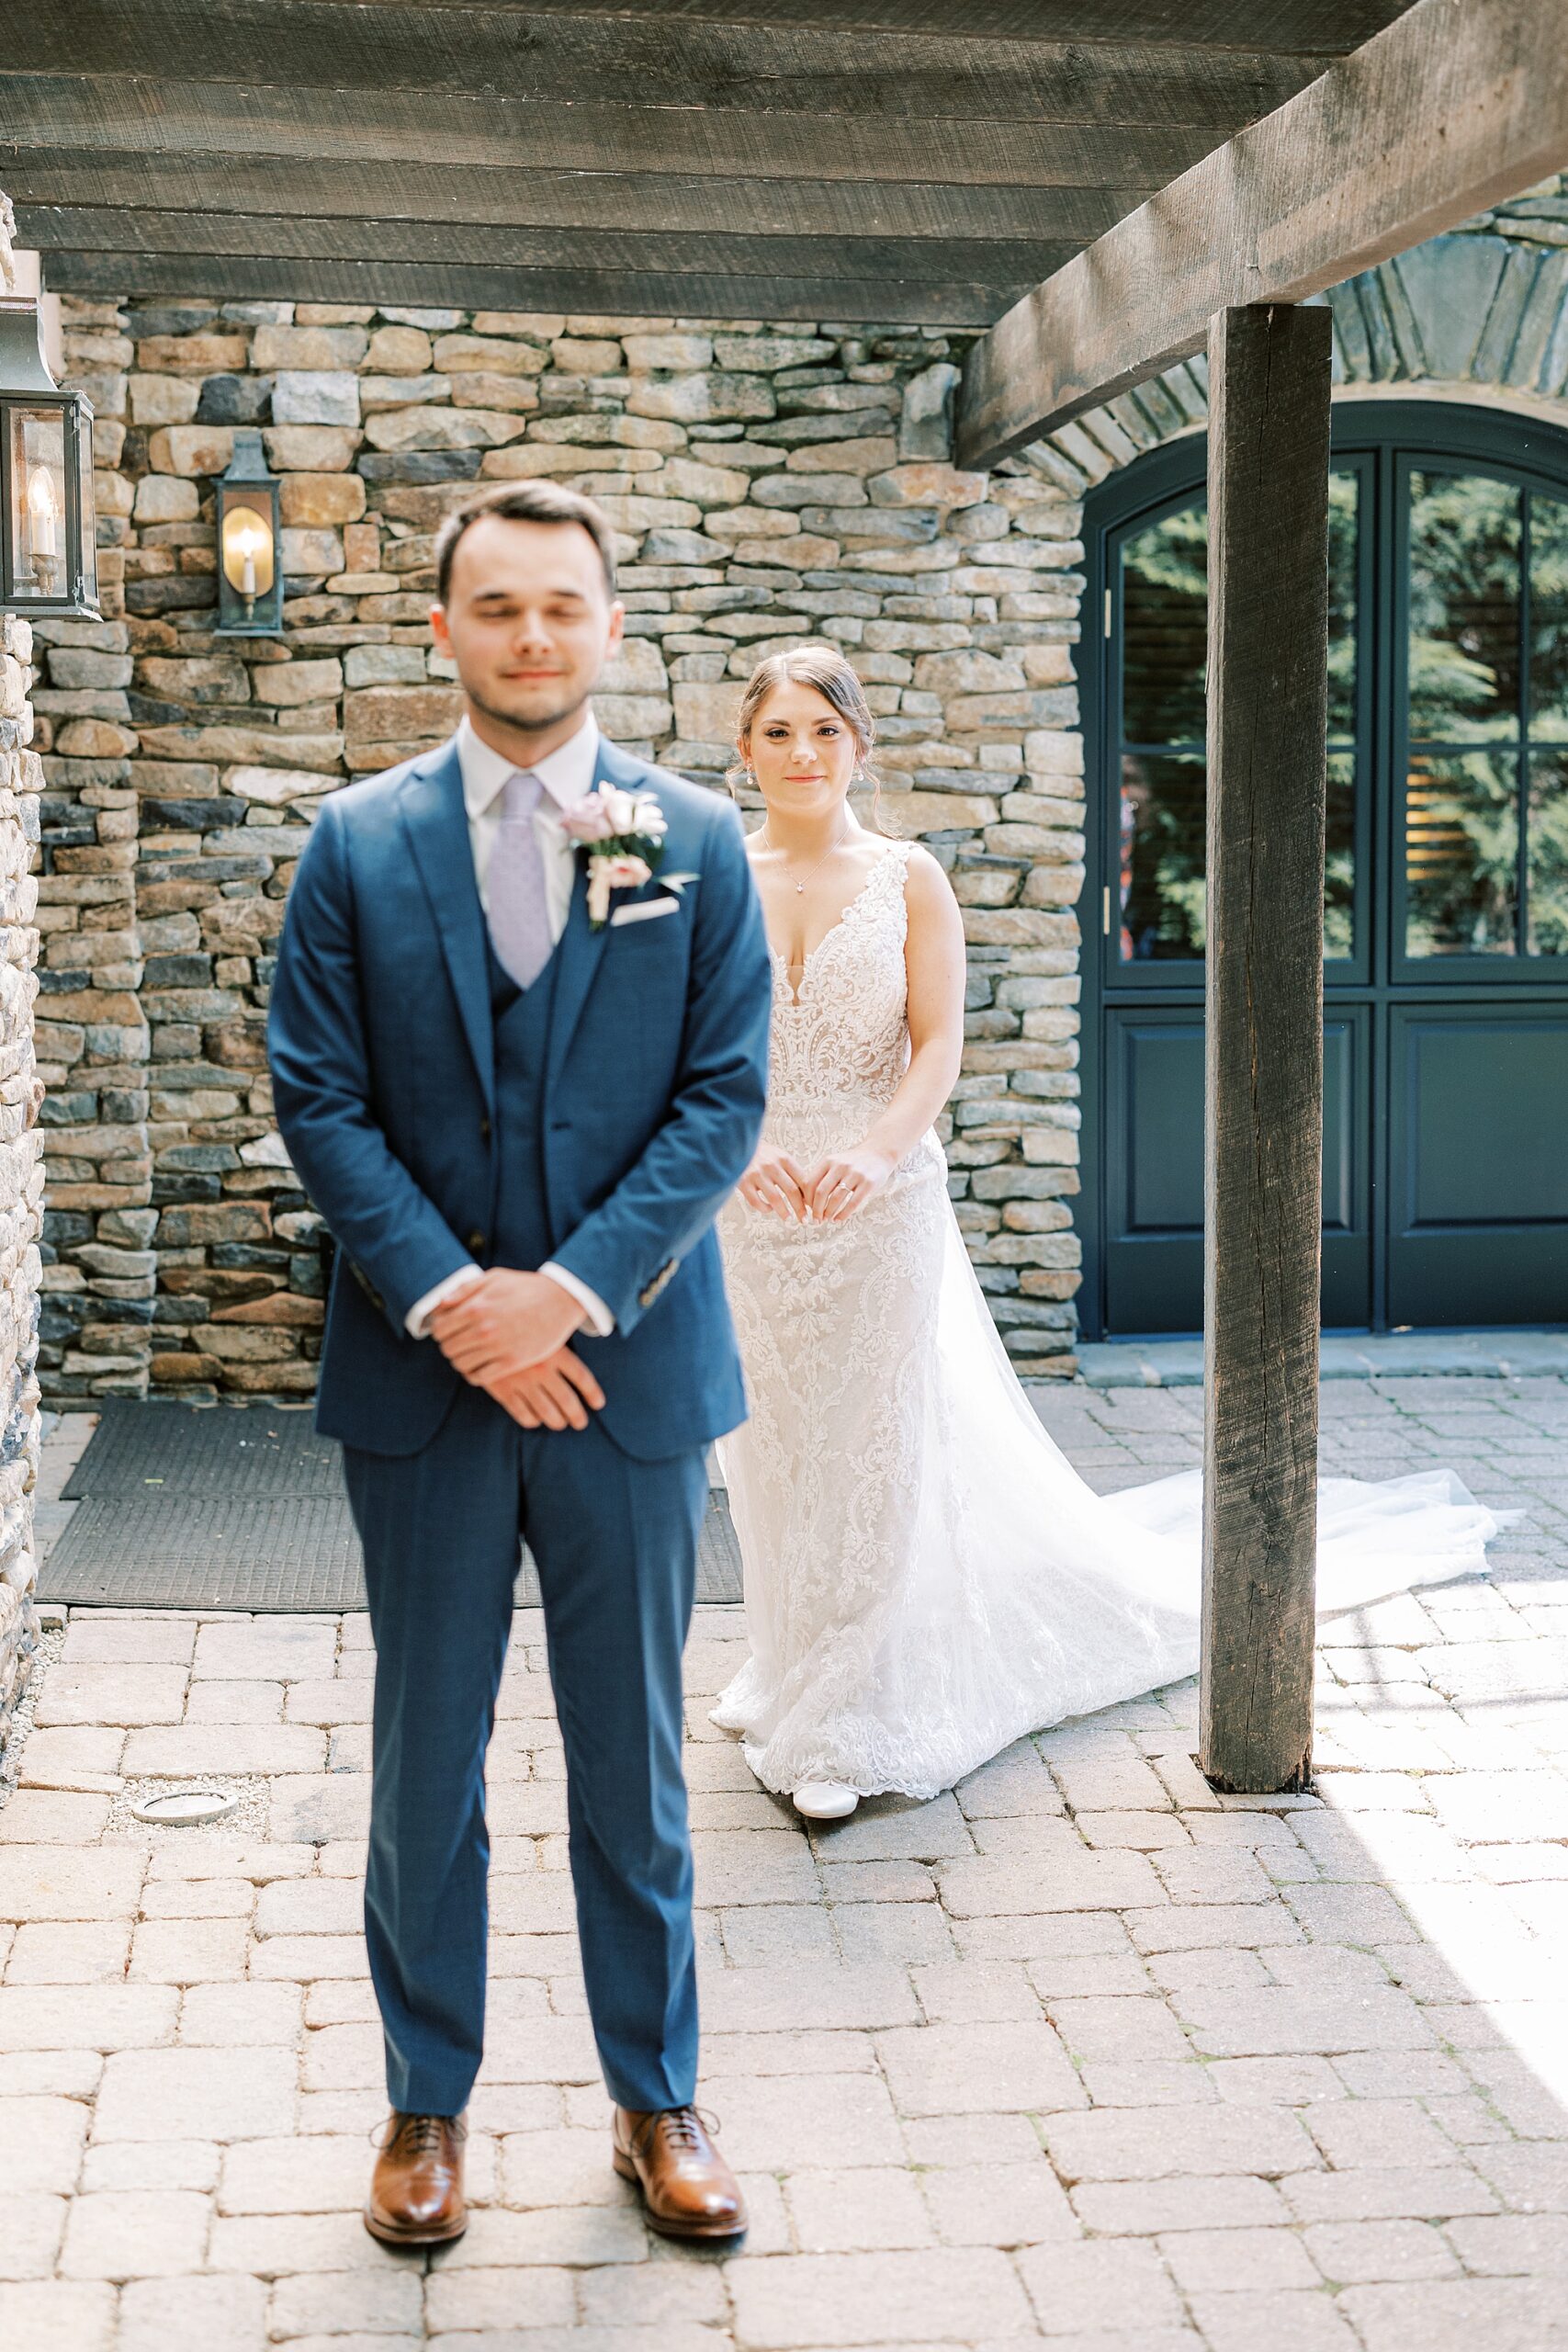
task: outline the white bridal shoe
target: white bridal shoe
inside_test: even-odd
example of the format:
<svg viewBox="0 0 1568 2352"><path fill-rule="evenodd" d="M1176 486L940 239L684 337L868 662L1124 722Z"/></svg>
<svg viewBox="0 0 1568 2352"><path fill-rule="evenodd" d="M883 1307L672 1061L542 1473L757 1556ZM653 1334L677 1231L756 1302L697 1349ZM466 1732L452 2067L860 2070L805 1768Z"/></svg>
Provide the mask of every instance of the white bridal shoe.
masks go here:
<svg viewBox="0 0 1568 2352"><path fill-rule="evenodd" d="M845 1819L855 1812L860 1801L858 1792L846 1785L829 1781L803 1783L792 1792L792 1801L798 1813L811 1820L832 1821Z"/></svg>

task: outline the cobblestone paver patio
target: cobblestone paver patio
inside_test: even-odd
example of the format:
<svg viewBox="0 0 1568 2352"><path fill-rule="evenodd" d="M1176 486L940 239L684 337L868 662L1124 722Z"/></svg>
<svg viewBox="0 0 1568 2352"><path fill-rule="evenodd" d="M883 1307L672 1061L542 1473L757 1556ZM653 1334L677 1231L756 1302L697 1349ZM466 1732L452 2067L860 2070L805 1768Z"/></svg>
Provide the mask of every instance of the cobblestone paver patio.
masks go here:
<svg viewBox="0 0 1568 2352"><path fill-rule="evenodd" d="M705 1978L705 2098L748 2185L755 2225L742 2255L705 2260L654 2242L606 2164L605 2106L581 2005L566 1868L562 1774L536 1617L520 1616L491 1759L493 1976L489 2061L470 2114L471 2231L434 2260L389 2256L357 2220L381 2098L379 2047L358 1927L371 1658L366 1620L77 1613L42 1679L17 1791L0 1809L0 2171L7 2184L0 2329L5 2352L725 2352L1051 2345L1058 2352L1536 2352L1568 2336L1568 1381L1547 1377L1336 1381L1325 1388L1325 1467L1378 1476L1444 1460L1489 1499L1529 1506L1482 1580L1387 1604L1326 1629L1320 1685L1319 1795L1293 1801L1217 1801L1191 1766L1191 1685L1023 1744L931 1805L879 1804L809 1840L705 1718L736 1655L736 1614L702 1611L689 1649L690 1756ZM1119 1485L1197 1458L1198 1391L1072 1388L1042 1396L1043 1416L1096 1484ZM246 1792L240 1832L141 1830L128 1801L147 1781L211 1773ZM49 1448L56 1481L75 1443L67 1422Z"/></svg>

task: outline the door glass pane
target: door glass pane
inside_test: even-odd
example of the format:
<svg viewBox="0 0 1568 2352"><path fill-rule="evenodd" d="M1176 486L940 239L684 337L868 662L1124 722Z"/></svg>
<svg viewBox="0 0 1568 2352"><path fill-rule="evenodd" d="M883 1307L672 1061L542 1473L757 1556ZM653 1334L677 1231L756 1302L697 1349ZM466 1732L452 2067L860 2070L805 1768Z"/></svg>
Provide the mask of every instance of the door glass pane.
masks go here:
<svg viewBox="0 0 1568 2352"><path fill-rule="evenodd" d="M1325 958L1348 958L1354 953L1354 902L1355 754L1349 752L1330 752L1327 762L1326 794L1326 827L1324 923L1324 952Z"/></svg>
<svg viewBox="0 0 1568 2352"><path fill-rule="evenodd" d="M1355 732L1357 559L1358 515L1359 479L1357 473L1335 470L1329 480L1329 617L1327 732L1330 740L1351 737Z"/></svg>
<svg viewBox="0 0 1568 2352"><path fill-rule="evenodd" d="M1568 956L1568 752L1535 753L1530 762L1528 829L1528 953L1537 956Z"/></svg>
<svg viewBox="0 0 1568 2352"><path fill-rule="evenodd" d="M1530 495L1530 729L1536 739L1568 740L1568 503L1534 491Z"/></svg>
<svg viewBox="0 0 1568 2352"><path fill-rule="evenodd" d="M1416 470L1410 477L1409 535L1409 735L1412 741L1459 742L1515 737L1517 733L1520 516L1521 492L1516 486L1476 474Z"/></svg>
<svg viewBox="0 0 1568 2352"><path fill-rule="evenodd" d="M1145 745L1202 744L1205 732L1204 681L1207 576L1206 509L1200 503L1159 518L1124 544L1122 555L1122 741Z"/></svg>
<svg viewBox="0 0 1568 2352"><path fill-rule="evenodd" d="M1406 952L1412 958L1461 954L1511 956L1515 953L1517 890L1517 762L1513 754L1478 751L1457 756L1413 755L1405 801Z"/></svg>
<svg viewBox="0 0 1568 2352"><path fill-rule="evenodd" d="M1204 951L1205 799L1203 763L1196 755L1165 757L1124 754L1122 762L1121 816L1120 959L1124 962L1201 956Z"/></svg>
<svg viewBox="0 0 1568 2352"><path fill-rule="evenodd" d="M1207 511L1201 497L1131 534L1120 547L1122 641L1119 754L1121 876L1120 963L1201 958L1204 941L1204 745L1207 633ZM1359 476L1338 469L1331 476L1329 533L1329 731L1342 741L1355 731ZM1325 899L1325 953L1341 957L1353 953L1354 769L1349 750L1329 762L1329 855Z"/></svg>

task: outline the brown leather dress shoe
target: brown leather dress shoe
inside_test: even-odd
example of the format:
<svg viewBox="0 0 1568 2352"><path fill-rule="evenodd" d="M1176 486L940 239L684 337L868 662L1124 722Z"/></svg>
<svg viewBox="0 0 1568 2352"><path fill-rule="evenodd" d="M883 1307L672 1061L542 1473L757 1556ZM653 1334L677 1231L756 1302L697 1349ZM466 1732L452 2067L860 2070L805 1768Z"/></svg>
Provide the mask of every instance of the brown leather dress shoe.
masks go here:
<svg viewBox="0 0 1568 2352"><path fill-rule="evenodd" d="M673 2239L711 2241L739 2238L747 2228L747 2210L737 2180L711 2138L708 2125L694 2107L644 2113L615 2108L613 2123L615 2170L641 2189L648 2222L658 2233Z"/></svg>
<svg viewBox="0 0 1568 2352"><path fill-rule="evenodd" d="M460 2237L468 2226L463 2181L463 2145L467 2131L459 2119L394 2111L381 2139L364 2218L367 2231L383 2244L412 2246L443 2243Z"/></svg>

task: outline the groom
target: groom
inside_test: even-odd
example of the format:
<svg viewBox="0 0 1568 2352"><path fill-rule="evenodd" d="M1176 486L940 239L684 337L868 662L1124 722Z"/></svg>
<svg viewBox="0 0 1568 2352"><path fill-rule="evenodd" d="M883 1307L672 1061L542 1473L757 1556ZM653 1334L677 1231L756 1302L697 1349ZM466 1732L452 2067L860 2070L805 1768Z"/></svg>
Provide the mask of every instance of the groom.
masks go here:
<svg viewBox="0 0 1568 2352"><path fill-rule="evenodd" d="M487 1917L483 1766L512 1618L521 1538L537 1562L550 1673L567 1758L570 1851L589 2007L614 2111L612 2159L666 2235L732 2239L746 2226L739 2189L692 2106L698 2048L680 1675L706 1492L705 1446L745 1417L742 1385L711 1223L748 1163L762 1118L772 976L738 823L728 803L604 742L587 699L622 632L610 525L587 499L531 481L467 501L439 533L434 633L461 679L466 713L452 741L326 802L295 876L272 1001L268 1039L279 1123L293 1160L340 1246L323 1348L317 1425L341 1441L378 1648L366 1936L385 2034L390 2106L365 2219L383 2242L422 2245L464 2230L461 2116L482 2054ZM590 917L584 801L596 787L653 797L667 826L661 866L612 890L602 925Z"/></svg>

